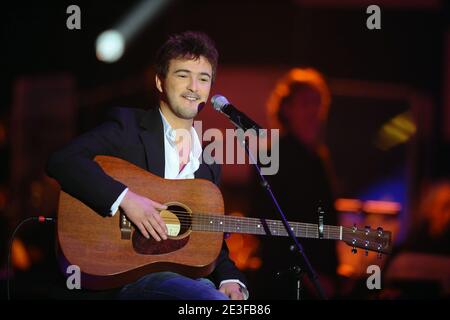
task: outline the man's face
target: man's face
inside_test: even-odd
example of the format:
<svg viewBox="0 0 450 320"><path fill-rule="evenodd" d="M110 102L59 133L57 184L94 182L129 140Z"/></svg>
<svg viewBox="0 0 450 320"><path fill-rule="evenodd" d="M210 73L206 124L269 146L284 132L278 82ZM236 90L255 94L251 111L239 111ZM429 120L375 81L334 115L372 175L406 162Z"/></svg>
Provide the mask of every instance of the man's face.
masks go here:
<svg viewBox="0 0 450 320"><path fill-rule="evenodd" d="M321 99L319 92L311 86L304 86L294 92L290 100L290 105L285 107L286 117L289 123L287 125L289 129L295 136L299 140L308 145L315 145L318 141L320 128L322 124L319 115L321 109L320 105Z"/></svg>
<svg viewBox="0 0 450 320"><path fill-rule="evenodd" d="M184 119L192 119L197 115L200 103L206 103L210 92L212 80L212 66L205 57L201 56L197 60L188 59L174 59L170 60L167 74L165 80L156 76L156 84L158 89L162 94L161 104L166 104L172 113L178 117Z"/></svg>

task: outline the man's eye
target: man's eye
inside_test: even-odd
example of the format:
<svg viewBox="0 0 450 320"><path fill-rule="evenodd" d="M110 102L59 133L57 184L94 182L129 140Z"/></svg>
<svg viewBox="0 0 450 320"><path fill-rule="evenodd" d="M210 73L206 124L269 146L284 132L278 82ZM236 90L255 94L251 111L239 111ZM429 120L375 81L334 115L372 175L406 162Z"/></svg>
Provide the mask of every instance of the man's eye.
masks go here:
<svg viewBox="0 0 450 320"><path fill-rule="evenodd" d="M209 82L209 78L201 78L200 80L203 82Z"/></svg>
<svg viewBox="0 0 450 320"><path fill-rule="evenodd" d="M179 74L178 77L182 78L186 78L188 76L184 74Z"/></svg>

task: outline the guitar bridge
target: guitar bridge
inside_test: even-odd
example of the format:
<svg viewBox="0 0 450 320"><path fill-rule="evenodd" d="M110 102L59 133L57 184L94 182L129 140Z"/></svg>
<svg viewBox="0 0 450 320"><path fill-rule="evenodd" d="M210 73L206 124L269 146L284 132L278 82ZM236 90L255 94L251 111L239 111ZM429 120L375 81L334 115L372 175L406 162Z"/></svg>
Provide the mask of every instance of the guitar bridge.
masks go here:
<svg viewBox="0 0 450 320"><path fill-rule="evenodd" d="M131 223L126 216L122 210L120 210L120 223L121 239L124 240L130 240L131 238L131 232L132 230Z"/></svg>

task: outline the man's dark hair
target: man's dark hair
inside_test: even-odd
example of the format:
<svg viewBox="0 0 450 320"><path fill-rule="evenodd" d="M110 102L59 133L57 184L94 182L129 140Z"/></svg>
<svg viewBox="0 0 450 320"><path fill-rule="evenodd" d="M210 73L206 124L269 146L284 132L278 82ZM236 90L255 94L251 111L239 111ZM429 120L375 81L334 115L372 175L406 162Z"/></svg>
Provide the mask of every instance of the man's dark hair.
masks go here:
<svg viewBox="0 0 450 320"><path fill-rule="evenodd" d="M170 60L173 59L183 58L192 59L199 59L201 55L208 60L212 67L212 80L216 79L215 78L218 60L218 52L212 39L203 32L186 31L182 33L173 35L167 40L157 52L155 60L155 65L156 73L163 78L165 78L167 74Z"/></svg>

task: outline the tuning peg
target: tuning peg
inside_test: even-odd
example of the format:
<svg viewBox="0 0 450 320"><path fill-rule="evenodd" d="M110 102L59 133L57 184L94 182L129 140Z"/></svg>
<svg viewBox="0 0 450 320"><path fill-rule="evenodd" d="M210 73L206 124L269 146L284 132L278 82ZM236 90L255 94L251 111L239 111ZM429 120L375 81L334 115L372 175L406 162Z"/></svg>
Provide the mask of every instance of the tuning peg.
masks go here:
<svg viewBox="0 0 450 320"><path fill-rule="evenodd" d="M380 238L382 236L383 232L384 231L382 227L378 227L377 229L378 235Z"/></svg>
<svg viewBox="0 0 450 320"><path fill-rule="evenodd" d="M357 252L357 250L354 246L351 251L353 253L351 254L356 254Z"/></svg>
<svg viewBox="0 0 450 320"><path fill-rule="evenodd" d="M370 232L371 227L369 226L365 226L365 233L367 236Z"/></svg>

